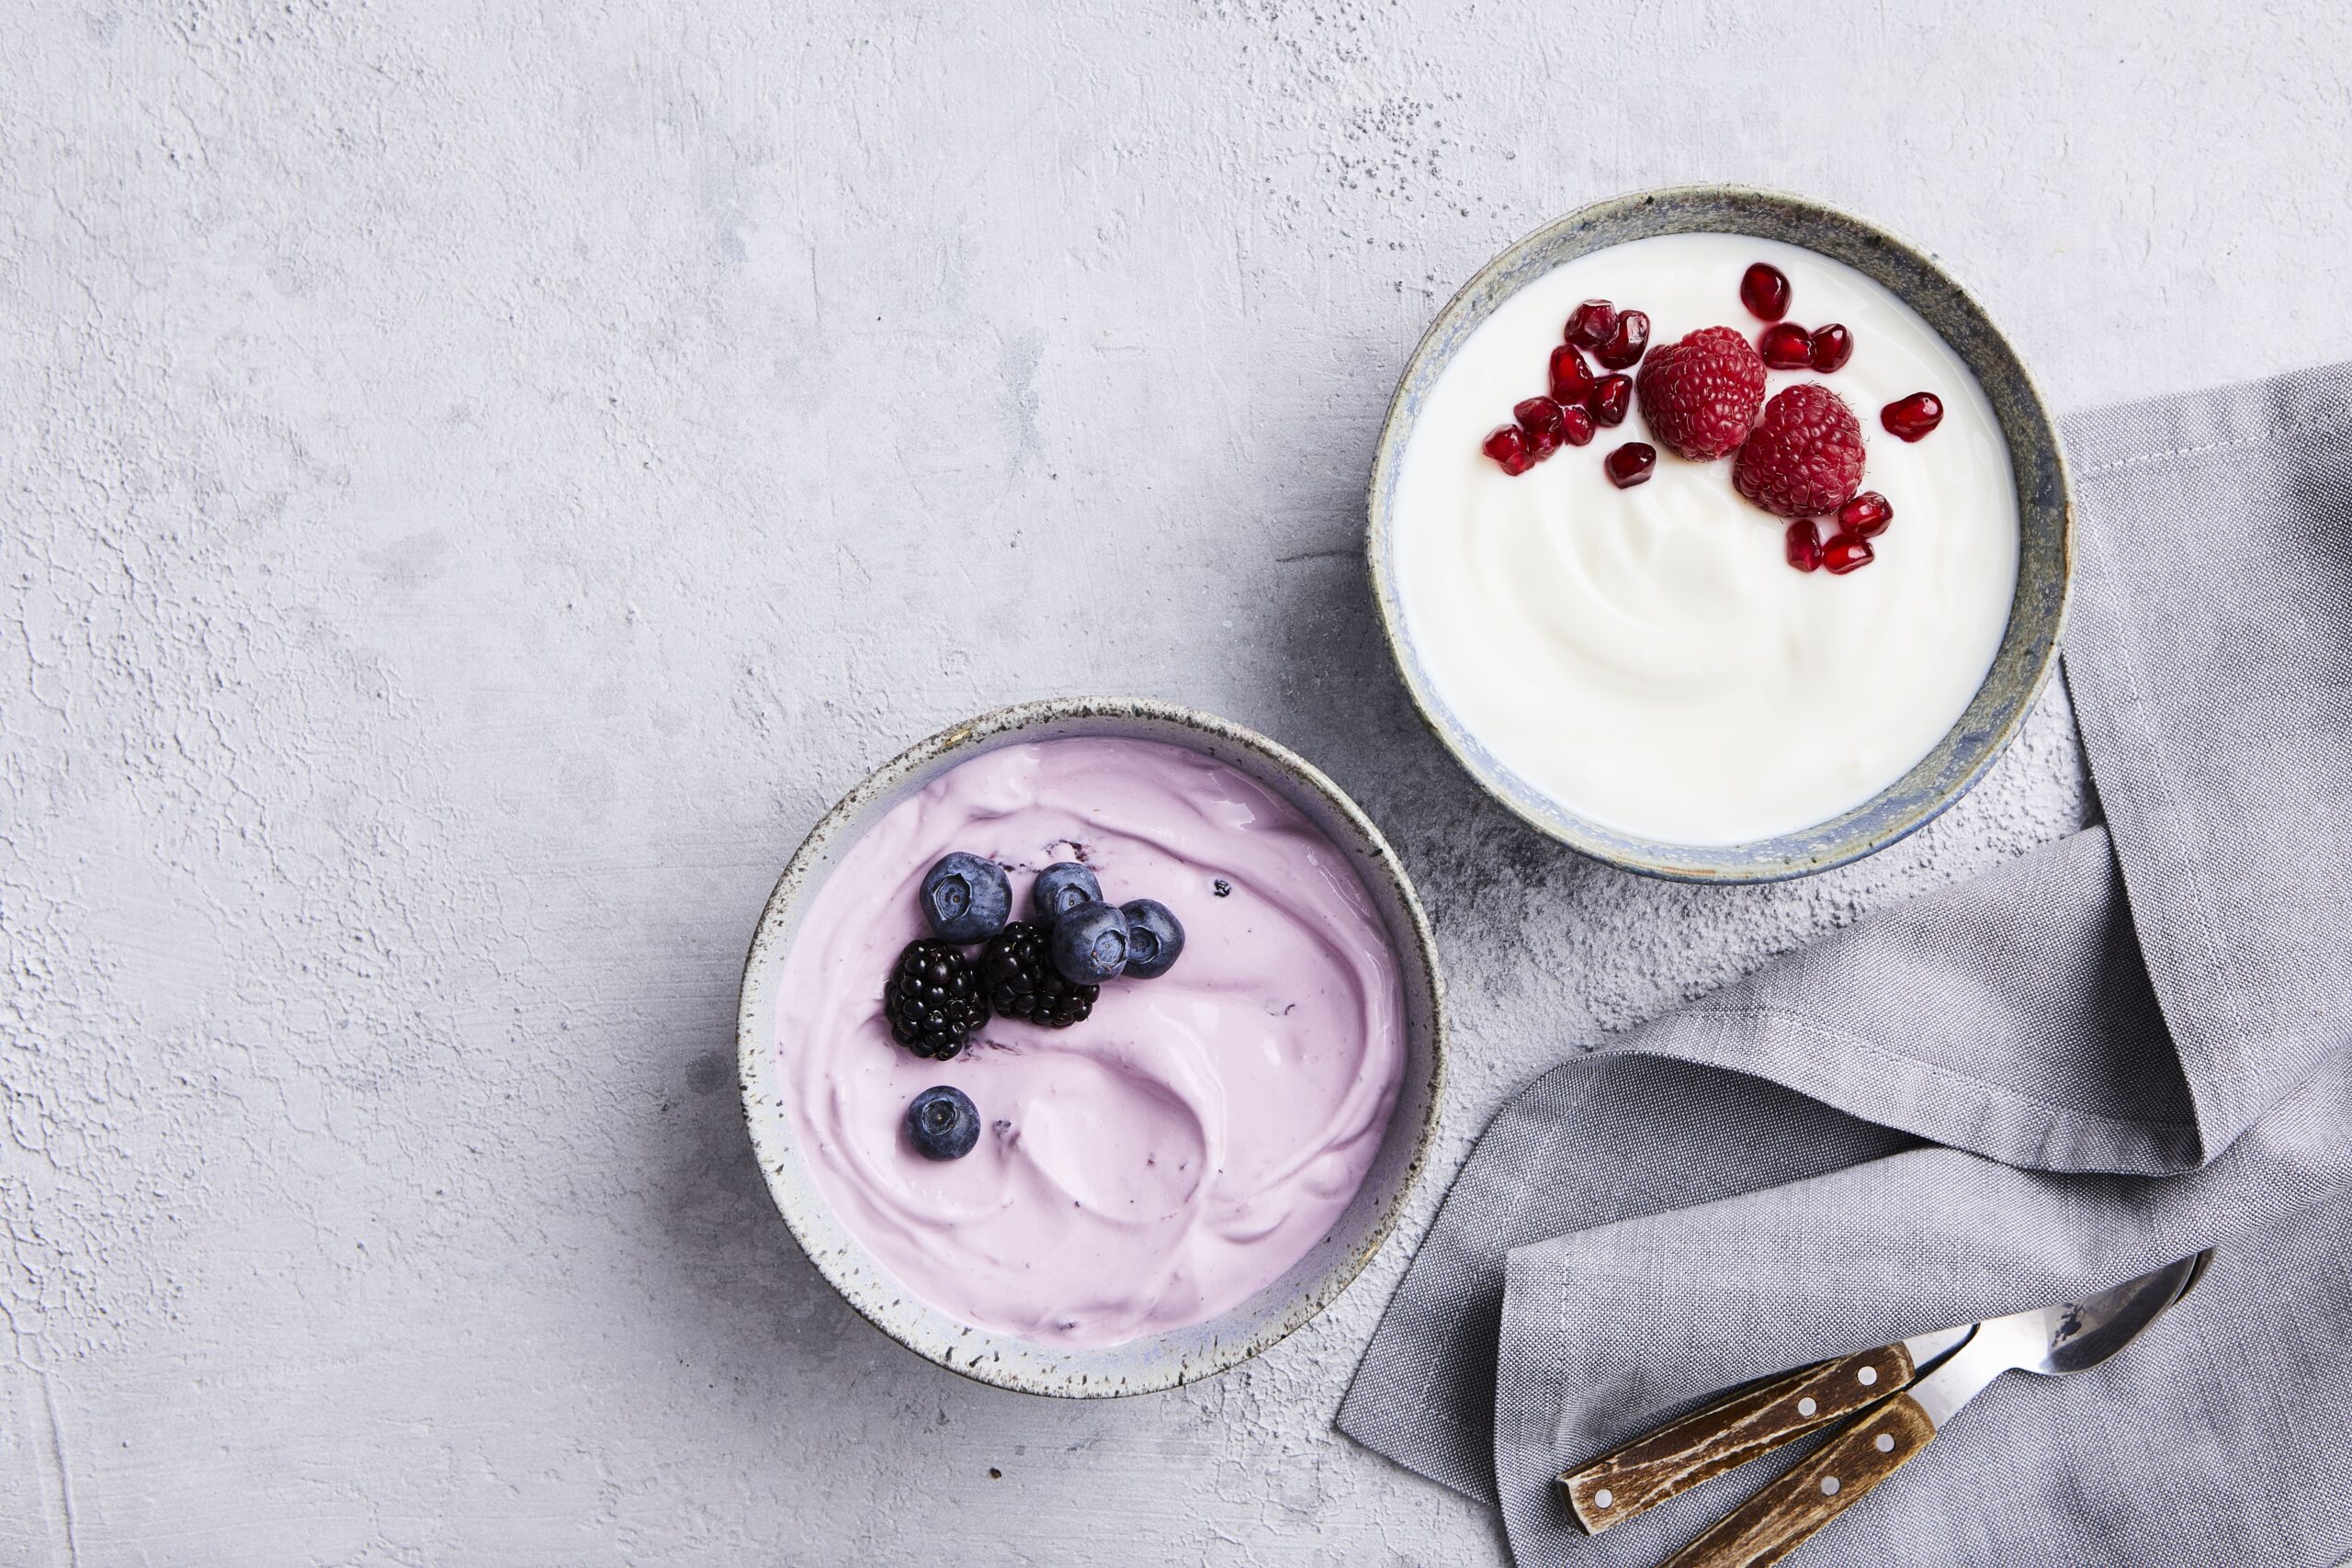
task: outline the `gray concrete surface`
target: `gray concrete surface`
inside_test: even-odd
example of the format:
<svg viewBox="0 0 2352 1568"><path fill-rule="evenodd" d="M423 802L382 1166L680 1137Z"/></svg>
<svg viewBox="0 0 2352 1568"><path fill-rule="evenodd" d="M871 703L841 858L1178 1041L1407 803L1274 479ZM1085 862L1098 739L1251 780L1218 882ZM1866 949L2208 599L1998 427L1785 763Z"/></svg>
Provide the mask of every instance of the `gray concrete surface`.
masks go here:
<svg viewBox="0 0 2352 1568"><path fill-rule="evenodd" d="M1835 876L1760 891L1659 886L1574 861L1487 805L1417 728L1375 635L1357 552L1362 475L1396 369L1434 307L1496 247L1584 198L1652 183L1736 176L1840 200L1936 247L2018 339L2062 410L2352 355L2344 277L2352 25L2336 6L1956 6L1314 3L826 6L90 1L0 13L0 1564L1495 1563L1505 1549L1486 1512L1350 1447L1328 1420L1408 1248L1399 1241L1327 1317L1251 1367L1187 1392L1110 1404L1052 1404L973 1386L911 1358L855 1320L801 1259L758 1183L732 1094L730 1021L740 957L772 877L820 808L899 744L979 708L1045 693L1116 690L1188 700L1261 728L1325 764L1395 836L1436 914L1459 1008L1445 1165L1504 1096L1574 1041L1648 1015L1867 909L2056 836L2088 809L2062 701L1966 805L1914 842Z"/></svg>

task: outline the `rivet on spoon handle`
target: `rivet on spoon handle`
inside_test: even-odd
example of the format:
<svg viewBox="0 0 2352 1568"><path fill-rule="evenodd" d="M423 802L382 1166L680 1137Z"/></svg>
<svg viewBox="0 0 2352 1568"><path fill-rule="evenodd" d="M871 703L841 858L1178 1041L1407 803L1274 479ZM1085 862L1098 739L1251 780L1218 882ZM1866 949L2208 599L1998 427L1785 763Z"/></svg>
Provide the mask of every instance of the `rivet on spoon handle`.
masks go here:
<svg viewBox="0 0 2352 1568"><path fill-rule="evenodd" d="M1907 1392L1860 1416L1813 1455L1766 1487L1671 1558L1662 1568L1760 1568L1778 1562L1886 1479L1933 1438L1936 1427Z"/></svg>
<svg viewBox="0 0 2352 1568"><path fill-rule="evenodd" d="M1806 1367L1760 1384L1747 1386L1557 1478L1574 1518L1588 1534L1598 1534L1693 1486L1820 1427L1843 1418L1910 1383L1916 1368L1906 1347L1899 1343Z"/></svg>

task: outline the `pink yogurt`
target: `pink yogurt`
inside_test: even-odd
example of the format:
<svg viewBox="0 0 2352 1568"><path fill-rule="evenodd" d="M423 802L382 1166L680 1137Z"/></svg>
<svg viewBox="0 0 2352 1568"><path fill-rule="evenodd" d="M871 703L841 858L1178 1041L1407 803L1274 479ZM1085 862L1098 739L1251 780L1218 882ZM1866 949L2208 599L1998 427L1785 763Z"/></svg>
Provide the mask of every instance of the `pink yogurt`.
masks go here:
<svg viewBox="0 0 2352 1568"><path fill-rule="evenodd" d="M1234 1309L1288 1270L1339 1218L1366 1177L1396 1100L1404 1062L1403 1001L1396 956L1366 889L1342 853L1291 805L1233 769L1176 746L1127 739L1072 739L1000 748L962 763L889 812L846 853L808 907L781 976L776 1026L784 1105L796 1141L839 1220L910 1292L945 1314L987 1330L1058 1345L1104 1347L1199 1323ZM1114 903L1151 896L1174 909L1188 933L1182 959L1163 977L1107 983L1090 1019L1059 1032L1000 1017L956 1060L922 1061L892 1043L880 1007L881 984L901 946L926 932L915 896L927 867L956 849L995 859L1011 869L1016 917L1025 916L1035 873L1057 860L1083 859ZM969 1094L985 1125L978 1148L961 1160L935 1163L916 1155L901 1129L908 1102L937 1083Z"/></svg>

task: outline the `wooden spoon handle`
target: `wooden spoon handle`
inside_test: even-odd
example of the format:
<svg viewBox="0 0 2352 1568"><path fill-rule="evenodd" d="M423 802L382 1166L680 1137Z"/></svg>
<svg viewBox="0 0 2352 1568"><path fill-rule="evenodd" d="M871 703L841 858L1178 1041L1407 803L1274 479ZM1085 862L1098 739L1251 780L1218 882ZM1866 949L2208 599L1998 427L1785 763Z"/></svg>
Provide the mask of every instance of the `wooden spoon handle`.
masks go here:
<svg viewBox="0 0 2352 1568"><path fill-rule="evenodd" d="M1932 1439L1935 1426L1907 1392L1864 1414L1816 1452L1761 1491L1667 1562L1662 1568L1759 1568L1777 1562L1880 1483Z"/></svg>
<svg viewBox="0 0 2352 1568"><path fill-rule="evenodd" d="M1557 1478L1574 1517L1588 1534L1598 1534L1697 1484L1826 1424L1842 1418L1907 1385L1916 1372L1907 1348L1899 1343L1798 1370L1766 1382L1741 1389Z"/></svg>

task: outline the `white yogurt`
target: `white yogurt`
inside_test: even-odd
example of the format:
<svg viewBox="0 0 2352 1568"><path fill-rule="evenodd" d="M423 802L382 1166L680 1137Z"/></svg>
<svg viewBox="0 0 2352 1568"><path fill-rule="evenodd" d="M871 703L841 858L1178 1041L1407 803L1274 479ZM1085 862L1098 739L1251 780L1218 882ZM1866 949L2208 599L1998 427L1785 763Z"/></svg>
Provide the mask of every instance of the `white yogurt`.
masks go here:
<svg viewBox="0 0 2352 1568"><path fill-rule="evenodd" d="M1692 233L1632 242L1567 262L1515 294L1464 344L1428 397L1405 456L1395 497L1393 567L1408 626L1438 696L1505 766L1581 818L1632 834L1689 845L1743 844L1814 825L1862 803L1905 773L1949 731L1982 682L2006 628L2018 566L2019 521L2009 457L1990 403L1963 363L1920 316L1881 285L1834 260L1792 246L1734 235ZM1851 361L1834 375L1770 372L1766 397L1801 379L1819 380L1845 397L1862 426L1868 457L1860 488L1887 495L1895 513L1870 564L1844 577L1795 571L1784 561L1784 523L1746 502L1730 485L1731 460L1690 464L1661 449L1653 479L1622 492L1607 483L1600 459L1623 441L1650 439L1637 408L1625 423L1512 479L1479 450L1484 434L1546 386L1548 355L1577 302L1601 297L1651 316L1653 349L1702 325L1730 325L1753 340L1762 328L1739 301L1741 273L1763 259L1792 279L1791 320L1810 328L1842 321L1855 337ZM1898 441L1878 423L1883 405L1919 389L1936 393L1946 408L1941 426L1916 445Z"/></svg>

